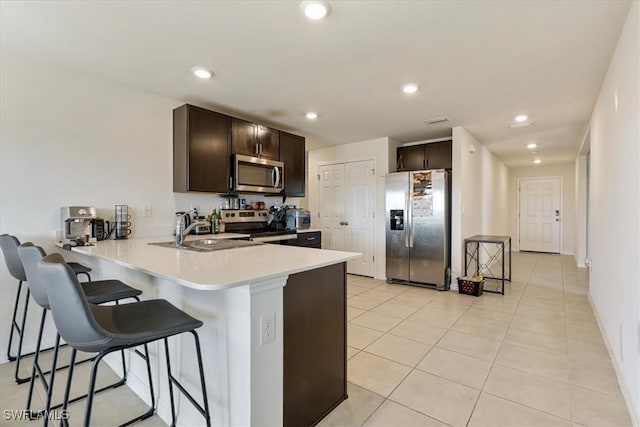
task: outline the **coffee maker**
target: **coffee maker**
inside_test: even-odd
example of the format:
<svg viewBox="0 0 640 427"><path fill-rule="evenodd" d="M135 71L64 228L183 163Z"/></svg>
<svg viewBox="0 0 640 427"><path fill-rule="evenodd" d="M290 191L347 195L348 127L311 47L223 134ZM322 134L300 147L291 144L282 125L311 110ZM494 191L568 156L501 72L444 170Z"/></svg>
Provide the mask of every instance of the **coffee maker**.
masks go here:
<svg viewBox="0 0 640 427"><path fill-rule="evenodd" d="M61 208L61 215L62 243L76 245L83 245L96 240L92 236L92 222L96 217L96 211L95 207L81 206L67 206Z"/></svg>

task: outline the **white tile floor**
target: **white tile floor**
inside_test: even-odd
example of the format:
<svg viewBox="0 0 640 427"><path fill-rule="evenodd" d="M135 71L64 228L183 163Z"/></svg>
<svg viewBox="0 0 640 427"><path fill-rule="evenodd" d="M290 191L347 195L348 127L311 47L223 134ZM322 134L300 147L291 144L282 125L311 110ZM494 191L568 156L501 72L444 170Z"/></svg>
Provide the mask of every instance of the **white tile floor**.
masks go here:
<svg viewBox="0 0 640 427"><path fill-rule="evenodd" d="M348 364L349 398L321 422L322 426L563 426L630 426L631 422L608 355L587 297L588 279L586 271L576 268L572 257L542 254L513 253L513 279L504 296L486 293L477 298L452 292L445 293L423 288L387 284L383 281L350 275L348 285Z"/></svg>
<svg viewBox="0 0 640 427"><path fill-rule="evenodd" d="M445 293L423 288L387 284L383 281L353 276L348 278L348 364L349 398L321 422L321 426L575 426L631 426L630 420L609 358L586 295L587 273L575 267L572 257L521 253L513 253L513 280L504 296L486 293L479 298L450 292ZM126 386L103 393L96 398L93 426L111 426L117 424L144 410L143 404ZM0 366L0 395L2 409L22 409L26 401L27 385L17 385L12 381L13 363ZM75 390L79 394L85 390L88 377L86 364L77 372ZM72 405L71 421L83 418L84 402ZM1 425L39 425L39 422L0 420ZM164 423L155 416L137 425L160 426ZM104 384L114 379L114 374L104 369L100 381ZM65 377L63 373L59 378L56 398L60 400ZM42 408L41 391L36 397L34 406Z"/></svg>

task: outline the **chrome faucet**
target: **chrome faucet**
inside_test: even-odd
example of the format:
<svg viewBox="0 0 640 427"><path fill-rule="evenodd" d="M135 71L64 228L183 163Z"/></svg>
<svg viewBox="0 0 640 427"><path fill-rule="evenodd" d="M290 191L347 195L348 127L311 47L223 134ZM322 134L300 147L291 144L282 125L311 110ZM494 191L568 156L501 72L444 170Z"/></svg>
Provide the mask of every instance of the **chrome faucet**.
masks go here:
<svg viewBox="0 0 640 427"><path fill-rule="evenodd" d="M185 217L193 211L189 211L184 213L176 215L176 219L175 234L176 238L175 242L176 246L183 246L185 237L188 234L198 225L209 225L209 223L201 220L192 222L188 227L185 227Z"/></svg>

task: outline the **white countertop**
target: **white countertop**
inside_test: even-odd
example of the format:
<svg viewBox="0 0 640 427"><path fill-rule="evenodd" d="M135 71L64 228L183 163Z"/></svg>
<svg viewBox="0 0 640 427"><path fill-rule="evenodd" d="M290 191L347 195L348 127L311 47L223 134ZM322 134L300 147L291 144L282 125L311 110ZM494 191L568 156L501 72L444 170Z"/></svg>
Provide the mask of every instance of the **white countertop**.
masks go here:
<svg viewBox="0 0 640 427"><path fill-rule="evenodd" d="M296 273L339 263L358 258L362 254L282 245L266 244L248 247L207 252L201 252L148 245L152 242L172 242L172 236L166 237L136 238L121 240L109 240L97 242L96 246L78 246L71 250L77 253L109 260L119 265L171 280L186 287L202 290L219 290L254 283L259 280ZM186 240L196 240L212 236L188 236ZM213 238L231 238L233 233L224 233Z"/></svg>

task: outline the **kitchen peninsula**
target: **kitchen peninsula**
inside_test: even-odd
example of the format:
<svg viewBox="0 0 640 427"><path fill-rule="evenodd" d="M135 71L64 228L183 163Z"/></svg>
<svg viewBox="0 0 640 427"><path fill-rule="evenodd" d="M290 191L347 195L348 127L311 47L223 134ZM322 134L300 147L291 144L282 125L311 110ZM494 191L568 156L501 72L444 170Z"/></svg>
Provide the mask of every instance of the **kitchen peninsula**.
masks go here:
<svg viewBox="0 0 640 427"><path fill-rule="evenodd" d="M142 290L145 298L163 298L204 322L200 334L213 425L312 425L346 398L346 261L357 258L361 254L268 244L209 252L200 252L149 245L169 238L156 238L99 241L95 246L74 247L72 251L84 263L90 264L100 277L120 279ZM193 340L176 337L170 340L172 356L178 363L177 376L189 389L198 390L197 369L192 366ZM151 347L155 386L158 390L158 415L166 421L170 419L167 386L159 372L164 372L164 349ZM131 352L127 385L148 402L144 364ZM178 402L180 423L184 425L200 425L203 421L187 401Z"/></svg>

